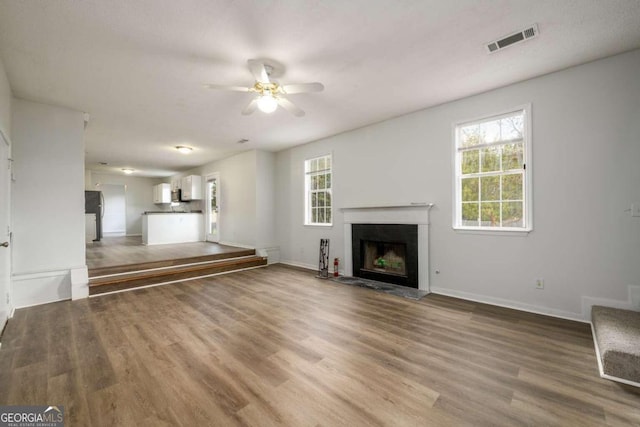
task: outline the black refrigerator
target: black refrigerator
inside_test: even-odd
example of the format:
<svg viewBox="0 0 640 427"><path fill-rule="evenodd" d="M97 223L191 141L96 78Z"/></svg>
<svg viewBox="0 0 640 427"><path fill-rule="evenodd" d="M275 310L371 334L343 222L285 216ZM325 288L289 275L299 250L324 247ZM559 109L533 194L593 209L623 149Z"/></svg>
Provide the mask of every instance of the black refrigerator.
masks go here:
<svg viewBox="0 0 640 427"><path fill-rule="evenodd" d="M102 237L102 218L104 214L104 199L103 195L101 191L85 191L85 214L96 214L96 238L93 242L99 242Z"/></svg>

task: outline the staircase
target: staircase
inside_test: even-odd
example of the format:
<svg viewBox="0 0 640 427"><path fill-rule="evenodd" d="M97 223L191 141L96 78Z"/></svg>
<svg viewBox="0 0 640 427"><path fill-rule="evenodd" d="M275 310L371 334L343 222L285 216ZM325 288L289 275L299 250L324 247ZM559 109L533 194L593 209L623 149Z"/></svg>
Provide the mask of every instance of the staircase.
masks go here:
<svg viewBox="0 0 640 427"><path fill-rule="evenodd" d="M241 270L266 266L268 258L255 255L255 250L246 250L235 252L178 259L91 269L89 271L89 296L134 289L142 287L171 283Z"/></svg>

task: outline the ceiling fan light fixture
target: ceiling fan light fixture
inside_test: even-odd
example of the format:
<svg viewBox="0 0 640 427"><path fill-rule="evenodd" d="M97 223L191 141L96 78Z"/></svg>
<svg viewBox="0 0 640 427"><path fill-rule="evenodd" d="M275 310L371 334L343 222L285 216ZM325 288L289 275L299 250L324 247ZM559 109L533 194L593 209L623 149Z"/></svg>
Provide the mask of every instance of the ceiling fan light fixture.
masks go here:
<svg viewBox="0 0 640 427"><path fill-rule="evenodd" d="M177 146L175 147L177 151L183 154L188 154L192 152L193 150L193 148L188 146Z"/></svg>
<svg viewBox="0 0 640 427"><path fill-rule="evenodd" d="M278 103L277 101L270 92L264 92L258 99L257 103L259 109L263 112L268 114L273 112L277 109Z"/></svg>

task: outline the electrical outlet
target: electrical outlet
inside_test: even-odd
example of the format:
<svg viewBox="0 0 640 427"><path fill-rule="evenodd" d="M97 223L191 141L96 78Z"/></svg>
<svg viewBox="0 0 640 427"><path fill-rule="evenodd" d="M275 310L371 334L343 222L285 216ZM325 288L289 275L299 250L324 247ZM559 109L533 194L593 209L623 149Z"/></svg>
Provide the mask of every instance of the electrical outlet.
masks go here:
<svg viewBox="0 0 640 427"><path fill-rule="evenodd" d="M536 289L544 289L544 279L538 278L540 279L536 279Z"/></svg>

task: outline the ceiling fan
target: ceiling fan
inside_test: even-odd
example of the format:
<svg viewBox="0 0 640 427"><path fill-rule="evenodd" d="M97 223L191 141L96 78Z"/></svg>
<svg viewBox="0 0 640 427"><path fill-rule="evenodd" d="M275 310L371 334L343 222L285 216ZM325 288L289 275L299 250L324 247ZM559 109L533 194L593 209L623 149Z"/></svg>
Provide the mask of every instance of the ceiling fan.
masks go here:
<svg viewBox="0 0 640 427"><path fill-rule="evenodd" d="M255 83L251 87L237 86L229 86L210 84L204 86L213 89L255 93L256 97L242 110L242 115L248 115L253 113L257 108L266 113L273 113L279 105L295 116L300 117L304 116L305 112L287 99L287 95L303 93L320 92L324 89L324 84L316 82L286 85L281 85L271 79L272 74L274 71L274 65L265 60L251 59L247 61L248 67L255 79Z"/></svg>

